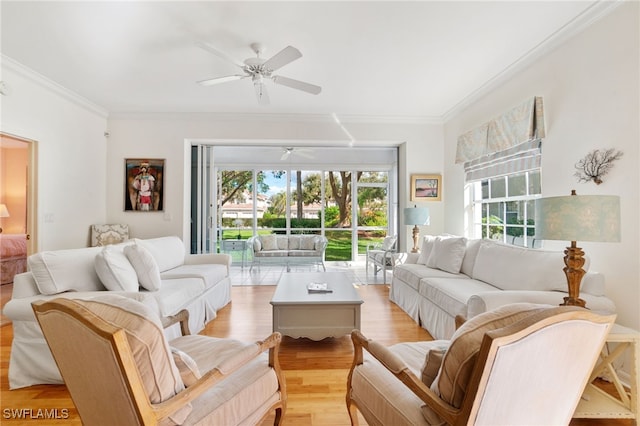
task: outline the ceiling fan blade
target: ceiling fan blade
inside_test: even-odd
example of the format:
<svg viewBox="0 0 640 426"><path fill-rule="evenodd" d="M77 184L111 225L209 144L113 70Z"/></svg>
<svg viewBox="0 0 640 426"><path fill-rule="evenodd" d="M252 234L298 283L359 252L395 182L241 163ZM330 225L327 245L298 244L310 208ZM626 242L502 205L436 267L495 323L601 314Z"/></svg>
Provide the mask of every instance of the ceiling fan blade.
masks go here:
<svg viewBox="0 0 640 426"><path fill-rule="evenodd" d="M197 83L203 86L210 86L222 83L238 80L246 77L247 76L239 75L231 75L229 76L225 76L199 81Z"/></svg>
<svg viewBox="0 0 640 426"><path fill-rule="evenodd" d="M272 76L274 83L286 86L295 89L304 91L316 95L320 93L322 89L321 87L308 83L300 81L286 77L278 76Z"/></svg>
<svg viewBox="0 0 640 426"><path fill-rule="evenodd" d="M291 155L292 151L291 149L285 149L283 154L280 159L280 160L284 160L288 158Z"/></svg>
<svg viewBox="0 0 640 426"><path fill-rule="evenodd" d="M303 149L296 150L296 153L302 157L309 159L314 158L314 156L311 149L301 148Z"/></svg>
<svg viewBox="0 0 640 426"><path fill-rule="evenodd" d="M266 86L263 82L258 82L260 83L254 83L254 87L257 99L259 104L262 105L267 105L271 102L269 102L269 98Z"/></svg>
<svg viewBox="0 0 640 426"><path fill-rule="evenodd" d="M232 63L240 68L244 68L244 64L240 61L238 61L226 53L217 49L217 48L208 43L199 41L195 44L203 49L208 51L208 52L212 53L220 58Z"/></svg>
<svg viewBox="0 0 640 426"><path fill-rule="evenodd" d="M272 71L276 70L289 63L301 57L302 55L300 51L294 47L288 46L282 50L272 57L263 63L264 67Z"/></svg>

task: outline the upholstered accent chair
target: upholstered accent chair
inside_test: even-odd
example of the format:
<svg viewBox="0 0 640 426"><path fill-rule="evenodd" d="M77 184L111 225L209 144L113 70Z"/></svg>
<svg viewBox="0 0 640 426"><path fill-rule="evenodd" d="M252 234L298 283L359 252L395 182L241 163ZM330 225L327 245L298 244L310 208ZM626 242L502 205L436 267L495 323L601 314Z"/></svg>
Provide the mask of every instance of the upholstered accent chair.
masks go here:
<svg viewBox="0 0 640 426"><path fill-rule="evenodd" d="M95 224L91 226L91 247L95 247L121 243L129 239L129 229L127 224Z"/></svg>
<svg viewBox="0 0 640 426"><path fill-rule="evenodd" d="M119 296L110 295L86 300L57 299L33 303L33 309L83 423L94 425L124 425L217 424L221 425L256 424L275 410L275 425L281 424L286 406L286 387L278 362L278 352L281 336L275 332L263 341L252 343L188 334L187 310L174 317L162 320L141 302ZM170 341L165 340L163 328L178 322L184 335Z"/></svg>
<svg viewBox="0 0 640 426"><path fill-rule="evenodd" d="M534 425L560 425L569 423L616 315L602 316L578 307L551 307L547 305L518 304L508 306L476 316L463 324L449 341L403 343L387 347L365 337L358 331L353 331L354 361L348 377L346 403L353 424L358 424L358 410L370 425Z"/></svg>
<svg viewBox="0 0 640 426"><path fill-rule="evenodd" d="M383 271L383 280L386 284L386 270L392 270L395 265L398 258L396 251L397 236L386 236L382 242L368 245L366 251L366 271L367 277L369 272L369 265L372 265L374 276L381 270Z"/></svg>

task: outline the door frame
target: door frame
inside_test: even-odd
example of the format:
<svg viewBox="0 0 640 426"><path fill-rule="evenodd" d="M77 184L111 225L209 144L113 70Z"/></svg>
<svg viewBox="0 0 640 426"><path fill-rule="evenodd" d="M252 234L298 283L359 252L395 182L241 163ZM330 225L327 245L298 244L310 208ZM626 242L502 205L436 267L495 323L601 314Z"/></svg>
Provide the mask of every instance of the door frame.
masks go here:
<svg viewBox="0 0 640 426"><path fill-rule="evenodd" d="M27 209L26 222L27 250L27 255L36 253L38 249L37 226L37 198L37 174L38 166L37 161L38 157L37 153L38 149L38 145L37 141L23 137L0 131L0 139L8 139L12 141L27 144L27 157L26 198Z"/></svg>

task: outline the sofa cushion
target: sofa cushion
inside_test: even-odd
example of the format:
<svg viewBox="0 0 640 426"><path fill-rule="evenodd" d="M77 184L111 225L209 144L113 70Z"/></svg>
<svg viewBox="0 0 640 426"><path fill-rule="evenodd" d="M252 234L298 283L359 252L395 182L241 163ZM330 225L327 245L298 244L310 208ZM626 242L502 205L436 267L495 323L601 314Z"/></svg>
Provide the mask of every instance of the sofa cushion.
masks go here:
<svg viewBox="0 0 640 426"><path fill-rule="evenodd" d="M260 237L262 246L262 250L265 251L277 250L278 248L277 244L276 235L271 234L269 235L264 235Z"/></svg>
<svg viewBox="0 0 640 426"><path fill-rule="evenodd" d="M300 249L303 250L315 250L316 248L316 236L314 235L303 235L302 237L301 235Z"/></svg>
<svg viewBox="0 0 640 426"><path fill-rule="evenodd" d="M420 286L420 280L427 277L448 278L467 278L459 274L452 274L448 272L433 268L429 268L424 265L416 264L410 264L406 263L395 266L393 273L395 278L404 282L417 291Z"/></svg>
<svg viewBox="0 0 640 426"><path fill-rule="evenodd" d="M288 242L290 237L286 236L277 235L276 238L277 249L280 250L288 250L289 248Z"/></svg>
<svg viewBox="0 0 640 426"><path fill-rule="evenodd" d="M315 257L319 256L320 253L314 250L289 250L285 256L294 257Z"/></svg>
<svg viewBox="0 0 640 426"><path fill-rule="evenodd" d="M149 292L156 300L160 311L160 315L164 317L174 315L182 309L186 308L193 301L201 297L205 289L205 284L203 279L199 278L181 278L179 279L167 279L162 281L162 287L160 291Z"/></svg>
<svg viewBox="0 0 640 426"><path fill-rule="evenodd" d="M189 264L187 265L183 265L164 272L160 274L161 280L177 279L182 278L201 278L205 283L206 288L211 288L224 279L227 275L227 269L226 265L218 264Z"/></svg>
<svg viewBox="0 0 640 426"><path fill-rule="evenodd" d="M288 245L288 250L300 250L301 239L299 235L291 235L293 236L289 236Z"/></svg>
<svg viewBox="0 0 640 426"><path fill-rule="evenodd" d="M467 245L460 272L470 277L474 276L473 275L473 269L475 265L476 260L480 245L483 240L481 239L467 239Z"/></svg>
<svg viewBox="0 0 640 426"><path fill-rule="evenodd" d="M427 261L427 266L439 269L456 274L460 272L466 249L467 239L463 237L451 237L437 236L433 248Z"/></svg>
<svg viewBox="0 0 640 426"><path fill-rule="evenodd" d="M161 280L158 266L153 256L144 246L138 244L135 244L124 247L124 253L136 272L137 278L141 286L150 291L157 291L161 286Z"/></svg>
<svg viewBox="0 0 640 426"><path fill-rule="evenodd" d="M511 304L479 315L465 322L454 334L451 340L449 348L445 354L440 371L431 388L445 401L456 408L460 408L465 395L484 335L490 331L505 327L523 319L530 315L550 307L548 305L526 304Z"/></svg>
<svg viewBox="0 0 640 426"><path fill-rule="evenodd" d="M474 280L463 275L458 275L458 279L450 278L443 278L431 277L421 280L419 290L419 294L426 299L430 301L452 317L459 315L467 316L467 303L471 296L481 293L492 291L500 291L499 289L479 280Z"/></svg>
<svg viewBox="0 0 640 426"><path fill-rule="evenodd" d="M181 265L184 263L186 253L184 244L181 239L175 236L155 238L142 240L143 239L135 239L136 244L141 245L149 251L155 260L160 272L163 272Z"/></svg>
<svg viewBox="0 0 640 426"><path fill-rule="evenodd" d="M432 235L426 235L423 239L420 254L416 263L426 265L429 258L431 254L433 247L435 243L436 237Z"/></svg>
<svg viewBox="0 0 640 426"><path fill-rule="evenodd" d="M566 291L567 285L567 280L563 271L564 265L562 252L545 251L537 249L524 248L483 240L480 245L473 270L473 278L484 281L504 290L533 290L548 291L553 290Z"/></svg>
<svg viewBox="0 0 640 426"><path fill-rule="evenodd" d="M49 251L39 252L28 257L28 266L35 279L40 294L51 295L68 291L101 291L106 289L95 271L95 256L101 251L102 247Z"/></svg>
<svg viewBox="0 0 640 426"><path fill-rule="evenodd" d="M286 250L266 250L266 249L259 252L255 253L254 252L254 257L274 258L283 257L287 257L289 252Z"/></svg>
<svg viewBox="0 0 640 426"><path fill-rule="evenodd" d="M96 255L94 262L96 272L103 284L108 290L115 291L128 291L133 292L138 291L139 287L138 278L135 270L127 258L123 251L123 247L105 246L103 250Z"/></svg>

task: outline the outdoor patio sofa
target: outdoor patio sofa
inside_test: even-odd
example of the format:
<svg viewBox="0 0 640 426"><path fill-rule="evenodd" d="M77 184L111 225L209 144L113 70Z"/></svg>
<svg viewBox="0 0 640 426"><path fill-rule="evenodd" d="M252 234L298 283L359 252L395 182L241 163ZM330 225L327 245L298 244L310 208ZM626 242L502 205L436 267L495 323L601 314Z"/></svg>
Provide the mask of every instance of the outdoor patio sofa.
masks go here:
<svg viewBox="0 0 640 426"><path fill-rule="evenodd" d="M247 246L252 255L252 262L250 270L255 266L259 266L264 263L271 263L282 264L287 267L288 272L292 264L314 264L320 266L326 271L324 263L325 252L328 242L326 237L319 235L285 235L269 234L267 235L257 235L252 237L247 240Z"/></svg>

